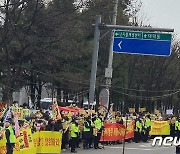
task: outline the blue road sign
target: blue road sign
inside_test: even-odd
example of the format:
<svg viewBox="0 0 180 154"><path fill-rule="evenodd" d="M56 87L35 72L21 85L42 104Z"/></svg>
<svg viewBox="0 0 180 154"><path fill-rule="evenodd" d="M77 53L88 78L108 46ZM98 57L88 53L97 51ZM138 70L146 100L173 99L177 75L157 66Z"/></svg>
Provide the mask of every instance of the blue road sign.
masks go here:
<svg viewBox="0 0 180 154"><path fill-rule="evenodd" d="M150 32L132 31L127 31L118 30L114 31L114 36L113 51L117 53L121 53L138 54L147 55L166 56L170 56L171 52L171 43L172 35L167 33L154 33Z"/></svg>

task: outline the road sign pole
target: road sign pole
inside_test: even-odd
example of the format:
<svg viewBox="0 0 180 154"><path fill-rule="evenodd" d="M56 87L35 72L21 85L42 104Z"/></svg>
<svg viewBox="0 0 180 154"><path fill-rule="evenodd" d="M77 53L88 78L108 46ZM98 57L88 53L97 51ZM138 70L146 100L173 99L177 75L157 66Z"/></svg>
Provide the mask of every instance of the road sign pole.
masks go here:
<svg viewBox="0 0 180 154"><path fill-rule="evenodd" d="M97 68L98 54L99 46L100 34L99 25L101 22L101 16L99 15L97 15L96 18L95 30L94 35L94 44L93 51L92 66L91 71L90 86L89 98L88 105L88 110L90 107L90 103L93 103L94 101L95 86L96 82L96 76Z"/></svg>
<svg viewBox="0 0 180 154"><path fill-rule="evenodd" d="M110 85L111 87L112 72L113 55L113 41L114 35L112 30L111 35L110 46L109 53L109 57L108 66L105 70L106 86L107 89L109 90ZM114 0L114 4L113 17L112 24L115 25L116 25L117 16L118 10L118 0ZM109 103L108 104L109 106Z"/></svg>

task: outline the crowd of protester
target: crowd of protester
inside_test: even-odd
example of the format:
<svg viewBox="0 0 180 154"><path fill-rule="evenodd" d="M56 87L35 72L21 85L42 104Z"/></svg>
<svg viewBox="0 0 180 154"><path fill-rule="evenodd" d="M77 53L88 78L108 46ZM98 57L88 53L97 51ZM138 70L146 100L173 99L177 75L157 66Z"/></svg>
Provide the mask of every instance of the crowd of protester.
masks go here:
<svg viewBox="0 0 180 154"><path fill-rule="evenodd" d="M71 152L75 153L80 146L84 149L89 149L91 148L100 149L103 147L99 145L101 135L104 129L103 122L110 123L116 123L120 124L125 125L125 121L128 120L134 121L134 138L131 140L137 143L140 142L148 142L149 137L149 133L151 129L151 120L168 120L170 125L171 135L173 136L177 135L176 131L180 132L180 118L176 120L175 116L171 116L163 118L154 114L147 113L143 113L137 114L136 113L123 115L118 111L112 114L108 113L104 114L105 113L99 110L92 112L92 110L85 110L84 113L75 113L60 111L60 115L57 119L53 119L52 112L48 111L40 110L36 110L28 116L23 119L18 121L20 129L31 128L32 132L41 131L57 131L62 132L62 144L61 148L64 150L70 148ZM9 126L5 123L9 123L14 125L13 120L13 116L11 119L7 119L5 122L2 116L0 124L0 131L4 133ZM103 144L118 144L122 141L114 141L112 142L103 142ZM3 139L3 134L0 134L0 139ZM180 136L179 132L178 135ZM7 138L7 134L6 135Z"/></svg>

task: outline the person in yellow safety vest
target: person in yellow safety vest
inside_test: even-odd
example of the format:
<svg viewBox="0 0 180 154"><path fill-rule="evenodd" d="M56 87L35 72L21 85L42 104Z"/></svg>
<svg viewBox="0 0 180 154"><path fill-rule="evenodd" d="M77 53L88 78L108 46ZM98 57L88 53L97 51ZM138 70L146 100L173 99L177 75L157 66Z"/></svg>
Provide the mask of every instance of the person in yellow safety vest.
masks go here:
<svg viewBox="0 0 180 154"><path fill-rule="evenodd" d="M84 150L85 149L89 149L90 147L91 132L91 123L90 119L91 119L89 115L88 117L86 117L84 122L83 137L84 140L83 145Z"/></svg>
<svg viewBox="0 0 180 154"><path fill-rule="evenodd" d="M100 114L98 114L98 118L97 116L95 122L94 120L95 127L97 130L97 136L95 136L94 141L94 148L96 149L100 149L102 148L98 146L98 144L100 140L102 132L102 131L104 128L104 126L102 120L101 121L102 115Z"/></svg>
<svg viewBox="0 0 180 154"><path fill-rule="evenodd" d="M78 121L77 123L76 119L72 119L71 130L71 145L70 143L71 147L71 153L75 153L78 152L74 149L77 147L78 141L79 132Z"/></svg>
<svg viewBox="0 0 180 154"><path fill-rule="evenodd" d="M134 139L137 144L141 139L142 127L142 123L140 119L138 118L137 117L135 124L135 126Z"/></svg>
<svg viewBox="0 0 180 154"><path fill-rule="evenodd" d="M179 139L180 137L180 117L175 123L175 129L176 135Z"/></svg>
<svg viewBox="0 0 180 154"><path fill-rule="evenodd" d="M147 142L149 138L149 133L151 129L151 122L150 115L147 115L144 122L144 128L145 132L144 137L144 141Z"/></svg>
<svg viewBox="0 0 180 154"><path fill-rule="evenodd" d="M13 127L14 123L12 120L7 120L9 121L6 121L5 125L6 129L5 132L6 140L6 144L7 154L13 154L13 149L15 145L16 139L15 132Z"/></svg>

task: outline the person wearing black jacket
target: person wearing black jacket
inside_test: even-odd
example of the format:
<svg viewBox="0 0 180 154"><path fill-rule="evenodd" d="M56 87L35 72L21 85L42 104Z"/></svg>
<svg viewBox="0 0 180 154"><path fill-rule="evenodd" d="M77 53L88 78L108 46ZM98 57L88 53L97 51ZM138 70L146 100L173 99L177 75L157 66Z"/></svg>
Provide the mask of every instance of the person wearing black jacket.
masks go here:
<svg viewBox="0 0 180 154"><path fill-rule="evenodd" d="M54 127L54 131L62 131L63 129L62 121L61 120L57 120L55 123Z"/></svg>
<svg viewBox="0 0 180 154"><path fill-rule="evenodd" d="M70 143L71 151L72 153L76 153L78 151L75 150L77 146L78 143L79 129L77 120L74 118L72 119L71 130L71 139Z"/></svg>
<svg viewBox="0 0 180 154"><path fill-rule="evenodd" d="M54 127L53 120L51 119L48 120L48 125L47 125L45 130L48 131L54 131Z"/></svg>
<svg viewBox="0 0 180 154"><path fill-rule="evenodd" d="M83 144L83 148L86 149L90 148L90 144L91 134L91 126L92 128L91 124L90 117L86 117L84 122L83 137L84 140Z"/></svg>
<svg viewBox="0 0 180 154"><path fill-rule="evenodd" d="M15 131L13 127L14 123L12 120L10 120L6 122L6 129L5 133L6 139L6 144L7 154L13 154L13 149L15 145L16 138L15 133Z"/></svg>
<svg viewBox="0 0 180 154"><path fill-rule="evenodd" d="M63 129L62 142L62 147L60 148L65 149L66 149L66 145L68 144L69 140L69 136L70 124L69 119L70 118L66 117L61 118L63 119L63 127L64 125Z"/></svg>

